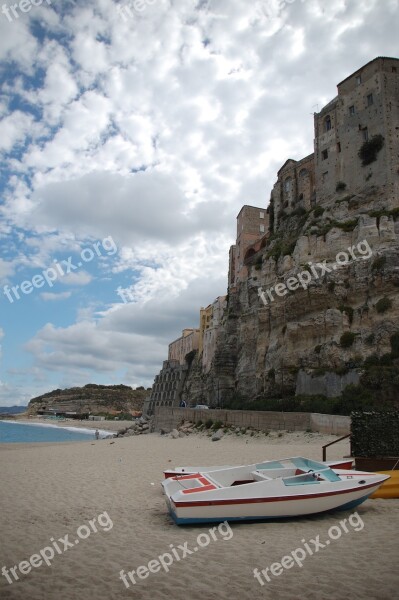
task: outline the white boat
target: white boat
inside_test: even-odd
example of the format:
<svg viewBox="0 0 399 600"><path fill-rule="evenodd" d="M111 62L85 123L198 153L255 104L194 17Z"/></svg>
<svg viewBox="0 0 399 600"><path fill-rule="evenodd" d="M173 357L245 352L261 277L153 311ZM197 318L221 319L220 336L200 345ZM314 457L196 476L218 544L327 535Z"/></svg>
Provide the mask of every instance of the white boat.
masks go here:
<svg viewBox="0 0 399 600"><path fill-rule="evenodd" d="M173 477L177 475L188 475L198 473L206 473L212 471L216 471L233 468L235 465L225 465L221 466L209 466L205 467L201 466L194 466L176 467L173 469L164 470L164 475L165 479ZM351 470L353 465L353 461L350 457L346 459L338 460L323 461L323 464L332 468ZM267 463L267 462L276 464L276 461L263 461L262 465ZM252 470L256 470L256 464L248 465L248 467L254 466Z"/></svg>
<svg viewBox="0 0 399 600"><path fill-rule="evenodd" d="M389 477L385 475L341 469L332 469L325 464L301 457L295 457L278 461L269 461L255 465L240 466L167 478L162 483L169 512L178 525L197 523L231 521L260 520L294 517L336 510L352 509L363 502L381 486Z"/></svg>

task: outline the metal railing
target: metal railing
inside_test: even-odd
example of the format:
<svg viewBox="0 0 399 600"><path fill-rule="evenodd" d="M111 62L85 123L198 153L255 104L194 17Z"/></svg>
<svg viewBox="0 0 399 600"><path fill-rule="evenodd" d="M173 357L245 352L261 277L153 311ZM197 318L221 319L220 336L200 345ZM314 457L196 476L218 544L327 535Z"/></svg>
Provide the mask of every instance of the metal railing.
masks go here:
<svg viewBox="0 0 399 600"><path fill-rule="evenodd" d="M326 449L330 446L335 444L349 437L351 437L351 434L348 434L344 436L329 443L322 446L323 458L322 457L323 462L326 461L326 456L327 454Z"/></svg>

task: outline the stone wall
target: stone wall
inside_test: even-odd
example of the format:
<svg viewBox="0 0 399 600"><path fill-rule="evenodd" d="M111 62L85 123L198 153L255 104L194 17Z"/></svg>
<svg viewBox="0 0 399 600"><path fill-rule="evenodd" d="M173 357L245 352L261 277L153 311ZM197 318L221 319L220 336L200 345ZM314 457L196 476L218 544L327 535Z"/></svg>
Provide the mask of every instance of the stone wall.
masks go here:
<svg viewBox="0 0 399 600"><path fill-rule="evenodd" d="M183 386L189 370L187 365L180 365L178 360L169 360L163 362L163 367L160 372L155 378L150 399L148 405L146 405L146 410L149 414L153 414L155 406L173 406L178 405L182 399L182 394Z"/></svg>
<svg viewBox="0 0 399 600"><path fill-rule="evenodd" d="M215 422L219 421L226 425L233 425L239 427L252 427L261 431L276 431L280 430L295 431L309 431L344 435L350 432L350 417L335 415L327 415L308 413L289 413L266 411L241 411L219 410L201 410L182 408L156 407L154 426L155 431L164 430L168 432L175 428L184 420L196 423L200 421L204 423L209 419Z"/></svg>

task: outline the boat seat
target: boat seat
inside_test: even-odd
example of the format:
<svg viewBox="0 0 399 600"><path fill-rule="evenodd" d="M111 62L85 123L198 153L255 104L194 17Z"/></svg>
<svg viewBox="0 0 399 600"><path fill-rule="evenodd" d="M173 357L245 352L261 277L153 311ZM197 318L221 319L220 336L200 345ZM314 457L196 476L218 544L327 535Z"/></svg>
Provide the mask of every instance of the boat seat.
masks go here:
<svg viewBox="0 0 399 600"><path fill-rule="evenodd" d="M305 462L302 458L298 457L292 459L292 463L299 469L304 470L302 471L306 472L312 467L310 467L308 462Z"/></svg>
<svg viewBox="0 0 399 600"><path fill-rule="evenodd" d="M292 477L283 478L282 480L284 484L284 485L288 486L307 485L318 484L321 482L316 478L312 476L314 475L308 474L303 474L305 475L300 475Z"/></svg>
<svg viewBox="0 0 399 600"><path fill-rule="evenodd" d="M269 461L264 463L256 464L256 469L259 470L275 469L284 468L284 465L282 464L278 461Z"/></svg>
<svg viewBox="0 0 399 600"><path fill-rule="evenodd" d="M332 482L339 481L343 480L331 469L327 469L322 471L321 470L320 474L322 477Z"/></svg>
<svg viewBox="0 0 399 600"><path fill-rule="evenodd" d="M271 478L257 470L253 471L251 473L255 481L260 481L271 480Z"/></svg>

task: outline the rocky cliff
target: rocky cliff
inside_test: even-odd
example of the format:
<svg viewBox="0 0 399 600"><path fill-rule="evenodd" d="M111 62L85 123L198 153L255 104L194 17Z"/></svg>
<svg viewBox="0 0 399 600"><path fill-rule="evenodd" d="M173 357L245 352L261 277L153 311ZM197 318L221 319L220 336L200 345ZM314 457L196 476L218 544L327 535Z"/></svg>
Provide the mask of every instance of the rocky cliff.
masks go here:
<svg viewBox="0 0 399 600"><path fill-rule="evenodd" d="M354 196L339 194L326 206L314 205L309 211L299 207L288 214L283 210L275 216L271 204L271 233L265 246L246 261L249 276L235 288L229 291L228 304L221 327L215 354L210 372L206 375L201 369L199 356L194 362L185 386L186 395L192 404L206 402L214 406L230 404L243 405L264 399L287 397L305 393L320 393L320 378L325 378L325 396L336 396L348 383L354 385L370 399L399 400L399 198L396 206L384 201L384 192L371 187ZM330 385L331 377L347 377L347 383Z"/></svg>
<svg viewBox="0 0 399 600"><path fill-rule="evenodd" d="M113 413L121 411L124 413L130 413L134 411L141 411L146 397L150 394L150 390L145 390L144 388L134 389L128 386L122 385L113 385L109 386L92 384L89 384L83 387L79 387L62 390L58 389L32 399L29 403L28 410L28 414L34 415L41 411L50 411L56 408L60 412L70 412L100 414Z"/></svg>

